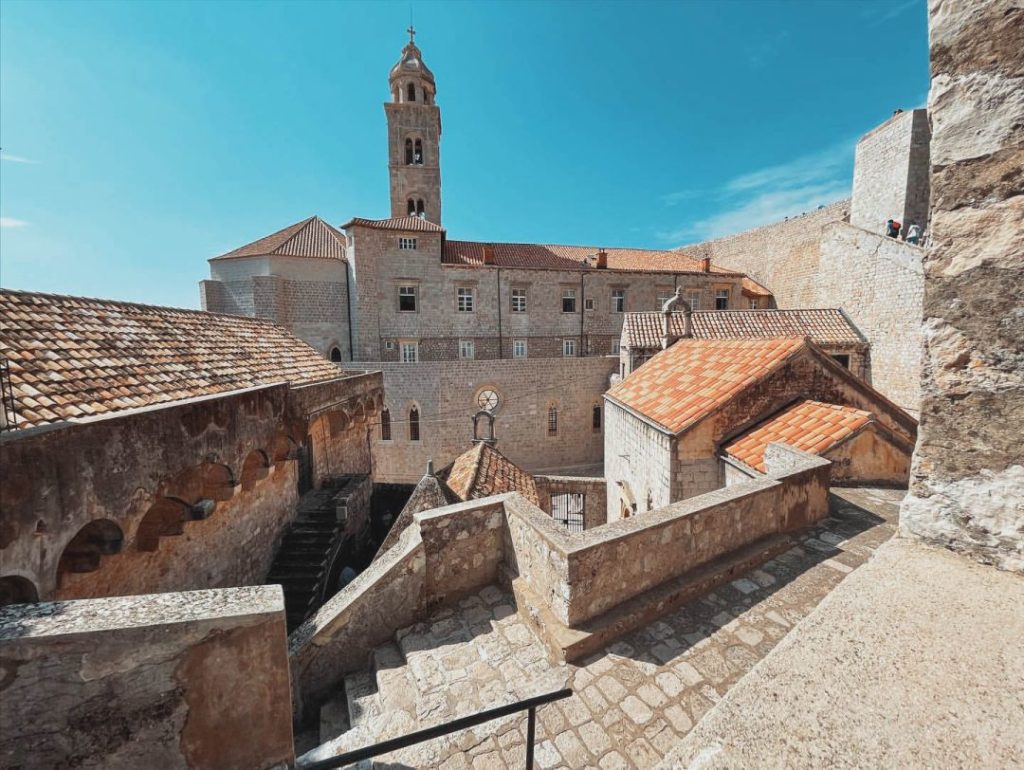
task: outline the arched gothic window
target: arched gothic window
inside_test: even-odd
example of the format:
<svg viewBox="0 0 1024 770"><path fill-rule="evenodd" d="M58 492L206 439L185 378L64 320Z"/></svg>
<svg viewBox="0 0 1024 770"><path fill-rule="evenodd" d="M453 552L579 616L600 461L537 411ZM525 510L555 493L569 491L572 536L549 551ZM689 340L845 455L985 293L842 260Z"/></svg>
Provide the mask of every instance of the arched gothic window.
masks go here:
<svg viewBox="0 0 1024 770"><path fill-rule="evenodd" d="M422 165L424 161L423 158L422 141L419 139L415 139L414 163L418 165Z"/></svg>
<svg viewBox="0 0 1024 770"><path fill-rule="evenodd" d="M416 215L420 217L420 218L424 218L425 214L424 203L423 199L418 199L416 203Z"/></svg>
<svg viewBox="0 0 1024 770"><path fill-rule="evenodd" d="M415 86L412 82L407 85L407 100L411 102L416 102L416 91Z"/></svg>
<svg viewBox="0 0 1024 770"><path fill-rule="evenodd" d="M408 216L416 216L416 202L410 198L407 203L407 212Z"/></svg>
<svg viewBox="0 0 1024 770"><path fill-rule="evenodd" d="M410 410L409 415L409 441L420 441L420 427L419 412L417 407L413 406Z"/></svg>
<svg viewBox="0 0 1024 770"><path fill-rule="evenodd" d="M342 355L340 350L338 346L333 346L330 351L329 355L330 361L335 362L342 362Z"/></svg>
<svg viewBox="0 0 1024 770"><path fill-rule="evenodd" d="M413 143L412 139L407 138L405 141L405 163L409 165L413 164Z"/></svg>
<svg viewBox="0 0 1024 770"><path fill-rule="evenodd" d="M392 440L390 412L388 408L384 408L381 413L380 419L381 435L381 440L386 441Z"/></svg>

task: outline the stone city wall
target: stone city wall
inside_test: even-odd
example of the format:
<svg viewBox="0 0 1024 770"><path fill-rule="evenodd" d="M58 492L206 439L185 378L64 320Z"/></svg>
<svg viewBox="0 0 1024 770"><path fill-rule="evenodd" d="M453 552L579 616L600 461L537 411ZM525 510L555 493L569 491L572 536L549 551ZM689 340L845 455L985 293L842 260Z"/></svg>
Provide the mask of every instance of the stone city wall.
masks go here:
<svg viewBox="0 0 1024 770"><path fill-rule="evenodd" d="M923 338L923 265L924 249L841 222L834 222L824 228L821 241L822 263L819 280L819 304L823 306L840 306L871 344L868 381L878 390L905 410L917 417L920 407L920 387Z"/></svg>
<svg viewBox="0 0 1024 770"><path fill-rule="evenodd" d="M924 280L924 354L920 437L914 457L910 491L901 508L901 530L1010 570L1024 571L1024 449L1020 428L1024 421L1024 119L1024 7L1013 0L929 0L931 75L929 110L932 121L932 212Z"/></svg>
<svg viewBox="0 0 1024 770"><path fill-rule="evenodd" d="M387 363L366 365L383 369L386 405L390 415L391 440L383 439L379 423L373 429L373 469L375 482L415 484L421 479L428 460L433 459L435 468L442 469L471 446L472 417L479 408L476 397L485 388L497 392L499 400L495 423L496 447L510 460L530 472L571 472L600 467L603 456L602 428L593 428L593 408L602 406L602 396L618 363L611 356L560 360L423 362L416 364ZM413 405L419 410L419 441L411 439L409 417ZM557 433L549 436L548 407L557 409Z"/></svg>
<svg viewBox="0 0 1024 770"><path fill-rule="evenodd" d="M253 587L14 606L0 609L0 649L5 675L3 685L4 708L0 709L0 765L10 768L101 767L113 770L133 770L144 767L188 770L287 767L294 761L283 594L278 586Z"/></svg>
<svg viewBox="0 0 1024 770"><path fill-rule="evenodd" d="M777 308L808 308L819 307L817 288L819 268L821 230L826 224L847 219L851 201L846 199L817 210L783 221L730 236L682 247L678 250L696 257L708 257L719 266L743 272L770 289L774 294Z"/></svg>
<svg viewBox="0 0 1024 770"><path fill-rule="evenodd" d="M863 136L858 142L855 156L852 200L849 221L853 225L873 233L884 235L887 220L893 219L908 227L913 223L924 229L927 225L929 192L928 175L929 131L927 111L922 109L899 113Z"/></svg>
<svg viewBox="0 0 1024 770"><path fill-rule="evenodd" d="M325 416L344 415L381 400L381 375L371 373L291 390L283 383L115 414L101 419L19 431L0 438L4 483L0 489L3 517L0 527L1 578L31 580L38 598L77 598L229 586L258 582L264 578L280 536L294 514L298 498L301 446L306 439L308 409L315 407ZM349 456L350 472L369 472L369 456L365 426L357 426L356 442L345 435L354 429L340 420L335 443L362 448Z"/></svg>

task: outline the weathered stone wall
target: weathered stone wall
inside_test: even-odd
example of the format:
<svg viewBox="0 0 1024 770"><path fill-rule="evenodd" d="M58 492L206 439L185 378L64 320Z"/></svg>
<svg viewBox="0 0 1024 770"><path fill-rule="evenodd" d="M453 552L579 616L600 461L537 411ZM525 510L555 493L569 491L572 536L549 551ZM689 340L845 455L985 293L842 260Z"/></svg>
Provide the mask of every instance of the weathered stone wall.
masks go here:
<svg viewBox="0 0 1024 770"><path fill-rule="evenodd" d="M647 502L650 498L652 510L664 507L672 502L671 476L674 448L674 442L665 432L640 419L618 404L605 400L604 474L607 484L607 522L616 521L635 507L637 513L648 509Z"/></svg>
<svg viewBox="0 0 1024 770"><path fill-rule="evenodd" d="M540 502L540 509L552 514L552 496L563 494L582 494L584 498L584 529L591 529L607 522L607 497L606 480L602 477L582 477L538 475L534 477Z"/></svg>
<svg viewBox="0 0 1024 770"><path fill-rule="evenodd" d="M4 484L0 486L2 575L30 579L40 598L78 598L247 584L264 579L279 537L294 514L297 499L300 447L306 437L309 414L320 411L338 424L336 442L362 448L349 454L350 473L370 471L365 425L347 423L347 415L364 414L363 422L373 419L374 406L382 401L380 374L367 374L291 389L284 383L117 414L90 422L63 424L5 434L0 441L0 460L4 469ZM345 438L354 430L358 439Z"/></svg>
<svg viewBox="0 0 1024 770"><path fill-rule="evenodd" d="M928 180L929 129L926 109L897 113L892 118L861 137L856 148L852 199L849 222L853 225L873 233L884 235L886 222L890 219L901 222L905 226L916 224L923 229L927 223L929 193Z"/></svg>
<svg viewBox="0 0 1024 770"><path fill-rule="evenodd" d="M832 462L831 479L833 484L888 486L905 487L909 478L911 451L905 442L891 440L886 431L869 429L822 455Z"/></svg>
<svg viewBox="0 0 1024 770"><path fill-rule="evenodd" d="M822 228L830 222L847 220L851 202L847 199L790 219L730 236L682 247L678 250L697 257L709 257L717 265L746 273L755 280L772 290L779 308L805 308L818 306L817 286L820 254L819 242Z"/></svg>
<svg viewBox="0 0 1024 770"><path fill-rule="evenodd" d="M921 323L924 291L923 272L924 249L842 222L827 224L822 233L821 244L822 256L818 287L818 304L822 306L841 307L871 344L867 382L916 417L920 408L920 385L923 336Z"/></svg>
<svg viewBox="0 0 1024 770"><path fill-rule="evenodd" d="M254 587L0 608L0 651L5 675L3 685L4 708L0 709L0 765L11 768L97 767L131 770L142 767L190 769L289 767L294 759L283 595L277 586Z"/></svg>
<svg viewBox="0 0 1024 770"><path fill-rule="evenodd" d="M593 409L602 405L601 399L617 362L611 356L560 360L425 362L417 364L386 363L369 365L384 370L385 397L391 424L391 441L382 440L379 423L373 429L373 465L375 482L418 483L430 458L439 470L469 448L472 437L472 416L478 410L477 395L484 389L494 390L499 396L495 425L498 449L513 462L530 472L568 472L600 466L603 457L602 430L593 428ZM420 441L411 441L408 418L412 406L419 407ZM557 434L548 434L548 409L553 405L557 411Z"/></svg>
<svg viewBox="0 0 1024 770"><path fill-rule="evenodd" d="M914 457L910 492L900 511L903 531L1011 570L1024 571L1024 448L1020 428L1024 421L1024 121L1024 6L1013 0L929 0L931 75L929 110L932 121L932 203L930 236L925 263L924 300L925 337L920 438Z"/></svg>

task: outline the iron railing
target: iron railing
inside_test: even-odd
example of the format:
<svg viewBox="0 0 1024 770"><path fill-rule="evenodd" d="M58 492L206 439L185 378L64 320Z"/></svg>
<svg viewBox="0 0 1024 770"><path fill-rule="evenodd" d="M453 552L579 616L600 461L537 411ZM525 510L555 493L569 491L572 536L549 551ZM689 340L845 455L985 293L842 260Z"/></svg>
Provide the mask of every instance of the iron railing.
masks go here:
<svg viewBox="0 0 1024 770"><path fill-rule="evenodd" d="M345 766L395 751L426 741L526 710L528 714L526 744L526 769L533 768L536 719L537 707L573 696L572 688L566 688L480 712L445 723L322 760L301 766L303 770L328 770Z"/></svg>

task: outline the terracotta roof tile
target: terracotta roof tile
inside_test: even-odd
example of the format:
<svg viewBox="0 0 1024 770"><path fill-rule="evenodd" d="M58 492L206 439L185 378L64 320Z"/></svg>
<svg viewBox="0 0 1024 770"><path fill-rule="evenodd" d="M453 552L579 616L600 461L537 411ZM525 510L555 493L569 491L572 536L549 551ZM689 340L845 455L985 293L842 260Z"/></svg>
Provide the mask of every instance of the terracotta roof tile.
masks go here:
<svg viewBox="0 0 1024 770"><path fill-rule="evenodd" d="M856 328L839 309L795 309L791 310L763 309L756 310L698 311L692 314L693 337L700 339L749 339L785 336L809 336L818 345L865 344ZM656 311L626 313L624 318L625 344L632 348L659 348L661 343L662 325L662 314ZM683 333L683 312L673 312L670 323L672 331L679 336Z"/></svg>
<svg viewBox="0 0 1024 770"><path fill-rule="evenodd" d="M597 247L585 246L510 243L493 243L446 240L442 259L442 263L469 266L484 266L484 246L493 247L495 267L576 270L588 266L595 269ZM607 269L629 271L702 272L700 260L675 251L666 251L628 248L607 248ZM742 274L711 265L710 272L721 275L737 276Z"/></svg>
<svg viewBox="0 0 1024 770"><path fill-rule="evenodd" d="M288 331L266 320L114 301L6 290L0 290L0 354L9 360L18 428L82 417L279 382L305 383L341 377L340 370Z"/></svg>
<svg viewBox="0 0 1024 770"><path fill-rule="evenodd" d="M748 276L745 276L742 281L742 293L746 296L760 298L771 298L773 295L770 290L752 279Z"/></svg>
<svg viewBox="0 0 1024 770"><path fill-rule="evenodd" d="M736 394L763 377L803 349L806 343L802 337L751 340L683 339L658 354L605 394L676 435L723 405Z"/></svg>
<svg viewBox="0 0 1024 770"><path fill-rule="evenodd" d="M807 400L801 400L782 410L730 442L723 449L728 455L760 471L765 472L764 457L767 444L773 441L780 441L797 449L817 454L827 451L874 421L871 413L846 406Z"/></svg>
<svg viewBox="0 0 1024 770"><path fill-rule="evenodd" d="M213 259L227 259L244 257L273 255L336 259L345 260L345 235L318 217L313 216Z"/></svg>
<svg viewBox="0 0 1024 770"><path fill-rule="evenodd" d="M518 467L497 450L489 445L481 442L475 445L457 458L442 474L446 476L446 483L450 491L463 500L477 499L499 494L517 491L535 505L540 505L535 481L532 476Z"/></svg>
<svg viewBox="0 0 1024 770"><path fill-rule="evenodd" d="M423 218L413 216L411 217L404 217L375 220L355 217L340 227L347 229L354 226L360 226L374 229L431 232L444 232L444 228Z"/></svg>

